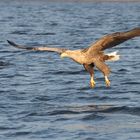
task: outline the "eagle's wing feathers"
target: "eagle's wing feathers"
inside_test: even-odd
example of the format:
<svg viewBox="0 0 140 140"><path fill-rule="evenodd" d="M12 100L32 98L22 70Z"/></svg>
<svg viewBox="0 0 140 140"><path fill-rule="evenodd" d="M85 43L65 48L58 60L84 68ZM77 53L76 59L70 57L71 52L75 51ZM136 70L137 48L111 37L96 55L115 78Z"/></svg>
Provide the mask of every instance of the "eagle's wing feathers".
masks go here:
<svg viewBox="0 0 140 140"><path fill-rule="evenodd" d="M135 28L135 29L125 32L119 32L107 35L103 37L96 42L94 43L89 47L84 49L83 51L86 52L91 52L92 54L92 51L102 51L108 48L110 48L122 43L130 39L135 37L140 36L140 28Z"/></svg>
<svg viewBox="0 0 140 140"><path fill-rule="evenodd" d="M44 46L28 47L26 46L19 45L11 41L7 40L8 43L13 46L17 48L29 50L33 50L46 51L53 52L62 53L67 50L63 48L55 48Z"/></svg>

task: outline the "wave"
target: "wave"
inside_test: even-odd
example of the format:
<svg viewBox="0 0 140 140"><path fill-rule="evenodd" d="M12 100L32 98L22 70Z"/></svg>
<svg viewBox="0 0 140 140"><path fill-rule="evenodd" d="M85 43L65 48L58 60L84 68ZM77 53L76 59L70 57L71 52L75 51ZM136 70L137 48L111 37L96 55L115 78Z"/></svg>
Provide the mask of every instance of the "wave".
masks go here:
<svg viewBox="0 0 140 140"><path fill-rule="evenodd" d="M108 113L116 113L127 114L136 115L140 116L140 107L129 107L125 106L121 106L119 107L111 107L107 109L101 111L101 112Z"/></svg>
<svg viewBox="0 0 140 140"><path fill-rule="evenodd" d="M105 105L88 105L86 106L74 107L70 107L66 109L60 109L56 110L58 109L52 111L47 114L50 115L55 115L70 114L74 114L89 113L96 113L94 112L99 113L115 113L119 114L117 113L126 114L136 115L140 116L140 107L135 107L121 106ZM92 117L92 114L88 116L90 118L95 117L94 114L93 115Z"/></svg>
<svg viewBox="0 0 140 140"><path fill-rule="evenodd" d="M59 71L53 72L53 74L60 75L60 74L63 75L73 75L82 74L86 72L84 70L80 70L78 71Z"/></svg>
<svg viewBox="0 0 140 140"><path fill-rule="evenodd" d="M49 32L45 33L37 33L34 35L55 35L57 34L52 32Z"/></svg>
<svg viewBox="0 0 140 140"><path fill-rule="evenodd" d="M99 120L105 119L105 116L98 115L98 114L93 113L89 115L85 115L81 120L85 120L83 121L88 120L96 120L94 119Z"/></svg>

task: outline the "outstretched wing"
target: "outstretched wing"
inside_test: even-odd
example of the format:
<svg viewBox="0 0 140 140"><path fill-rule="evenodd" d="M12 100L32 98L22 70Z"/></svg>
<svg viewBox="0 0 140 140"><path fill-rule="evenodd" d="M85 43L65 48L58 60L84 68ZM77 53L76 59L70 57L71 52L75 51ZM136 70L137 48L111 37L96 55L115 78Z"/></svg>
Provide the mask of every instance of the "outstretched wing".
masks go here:
<svg viewBox="0 0 140 140"><path fill-rule="evenodd" d="M37 47L39 46L34 47L30 47L19 45L11 41L7 40L8 43L13 46L17 48L29 50L33 50L44 51L55 52L59 53L63 53L63 52L67 50L63 48L53 48L45 46L43 46Z"/></svg>
<svg viewBox="0 0 140 140"><path fill-rule="evenodd" d="M140 28L136 28L129 31L125 32L118 32L111 34L105 36L100 39L89 47L84 49L83 51L86 52L90 52L92 53L94 51L102 51L108 48L110 48L122 43L130 39L135 37L140 36Z"/></svg>

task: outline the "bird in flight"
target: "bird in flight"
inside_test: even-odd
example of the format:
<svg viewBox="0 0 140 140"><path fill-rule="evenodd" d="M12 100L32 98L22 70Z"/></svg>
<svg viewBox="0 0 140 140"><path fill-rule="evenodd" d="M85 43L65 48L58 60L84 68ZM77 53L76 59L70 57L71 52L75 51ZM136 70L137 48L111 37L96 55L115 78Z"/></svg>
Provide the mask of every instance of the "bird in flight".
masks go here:
<svg viewBox="0 0 140 140"><path fill-rule="evenodd" d="M102 72L104 76L106 85L108 87L110 86L110 82L109 77L108 79L110 73L110 69L106 63L104 62L109 61L115 61L119 60L119 55L115 52L109 54L105 54L104 51L106 49L113 47L126 41L135 37L136 37L140 36L140 28L135 28L133 29L128 31L122 32L117 32L104 36L88 47L83 49L73 50L66 49L62 48L56 48L48 47L47 45L41 46L31 47L19 45L11 41L7 40L9 44L17 48L29 50L40 51L56 52L60 54L61 58L67 57L84 66L85 70L90 74L90 87L93 88L95 87L94 74L94 68L96 65L96 68Z"/></svg>

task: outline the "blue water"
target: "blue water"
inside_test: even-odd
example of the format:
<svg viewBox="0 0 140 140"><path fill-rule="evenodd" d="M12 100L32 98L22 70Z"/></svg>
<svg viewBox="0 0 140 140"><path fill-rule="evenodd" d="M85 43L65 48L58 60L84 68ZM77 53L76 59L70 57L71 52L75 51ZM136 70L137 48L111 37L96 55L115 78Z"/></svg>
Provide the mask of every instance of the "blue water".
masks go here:
<svg viewBox="0 0 140 140"><path fill-rule="evenodd" d="M135 27L140 27L140 2L130 2L126 3L120 2L106 2L102 3L94 2L61 2L33 1L6 1L0 1L0 71L0 140L56 140L113 140L140 140L140 38L136 38L122 44L117 47L107 50L110 52L118 50L121 56L121 60L113 63L108 63L112 70L110 77L111 83L111 87L106 89L103 76L99 71L95 70L95 75L96 85L95 89L90 89L89 82L89 74L79 65L68 59L60 59L59 55L53 53L19 50L10 46L6 41L7 39L12 40L20 44L32 45L47 44L51 46L75 49L84 48L105 34L115 32L127 30L131 29Z"/></svg>

